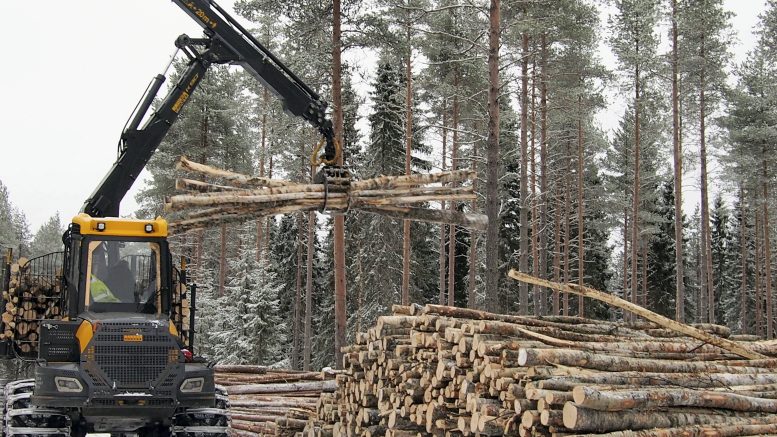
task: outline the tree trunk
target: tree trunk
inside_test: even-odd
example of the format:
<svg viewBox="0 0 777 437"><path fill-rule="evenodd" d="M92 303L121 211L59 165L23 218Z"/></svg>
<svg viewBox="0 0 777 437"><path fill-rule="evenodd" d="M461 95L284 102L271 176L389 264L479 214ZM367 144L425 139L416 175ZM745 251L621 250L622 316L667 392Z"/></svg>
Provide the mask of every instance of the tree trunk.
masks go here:
<svg viewBox="0 0 777 437"><path fill-rule="evenodd" d="M642 241L642 252L641 256L642 260L641 267L642 265L642 275L641 279L642 287L642 306L649 309L648 302L648 248L647 241Z"/></svg>
<svg viewBox="0 0 777 437"><path fill-rule="evenodd" d="M554 187L554 199L556 199L553 217L554 217L554 240L552 264L554 281L559 282L561 281L561 225L564 213L563 211L563 191L561 194L558 187ZM558 290L553 290L553 315L560 315L560 295Z"/></svg>
<svg viewBox="0 0 777 437"><path fill-rule="evenodd" d="M634 156L634 178L632 198L631 237L631 281L632 303L637 303L637 296L638 284L637 275L639 240L639 221L640 199L641 184L640 177L640 154L641 150L640 114L640 107L641 103L640 94L640 69L638 65L635 69L635 133Z"/></svg>
<svg viewBox="0 0 777 437"><path fill-rule="evenodd" d="M227 267L226 262L226 235L227 231L226 224L221 224L220 243L219 268L219 286L218 291L219 297L224 296L225 291L226 271Z"/></svg>
<svg viewBox="0 0 777 437"><path fill-rule="evenodd" d="M759 336L763 336L763 299L761 279L763 262L762 245L762 221L760 211L756 207L755 216L755 258L754 262L755 278L755 334Z"/></svg>
<svg viewBox="0 0 777 437"><path fill-rule="evenodd" d="M440 242L439 265L439 304L444 306L447 302L446 293L446 224L440 224ZM443 99L442 116L442 163L441 165L442 171L446 171L447 135L447 100ZM445 209L445 202L441 201L441 209Z"/></svg>
<svg viewBox="0 0 777 437"><path fill-rule="evenodd" d="M547 165L548 161L547 140L547 120L548 116L547 95L547 68L548 50L546 38L546 33L542 31L541 36L540 86L540 116L541 120L540 135L540 192L538 200L540 206L539 225L540 239L539 244L540 262L539 266L540 272L539 277L543 278L547 278L548 261L547 242L548 222L547 224L548 211L547 207L548 183L547 178L548 172ZM558 315L558 299L557 292L554 292L554 315ZM539 288L540 301L545 303L545 289ZM548 313L545 310L543 314Z"/></svg>
<svg viewBox="0 0 777 437"><path fill-rule="evenodd" d="M476 308L477 304L476 287L477 284L478 256L477 250L479 235L473 228L470 232L470 244L468 260L469 262L467 304L468 308ZM471 162L471 169L477 172L477 155L478 157L477 140L473 144L473 148ZM477 200L473 200L471 204L471 210L473 213L478 211ZM477 192L477 178L472 180L473 191ZM476 132L480 127L476 125Z"/></svg>
<svg viewBox="0 0 777 437"><path fill-rule="evenodd" d="M499 258L499 231L500 225L499 210L499 178L500 170L499 118L500 114L498 100L500 87L499 78L500 11L500 0L490 0L489 52L488 56L489 76L488 107L489 118L487 164L486 201L486 212L489 220L486 241L486 309L494 312L498 310Z"/></svg>
<svg viewBox="0 0 777 437"><path fill-rule="evenodd" d="M578 213L578 285L584 286L585 271L584 267L585 253L584 222L585 204L585 200L583 188L584 160L584 133L582 123L582 97L580 96L578 102L578 146L577 191ZM578 308L577 315L583 317L585 313L584 298L579 296L578 301Z"/></svg>
<svg viewBox="0 0 777 437"><path fill-rule="evenodd" d="M705 255L702 271L705 276L707 303L707 319L709 323L716 323L715 314L715 288L713 278L711 248L711 238L709 214L708 191L707 155L706 144L706 112L705 77L704 66L701 67L700 91L699 97L700 105L699 125L700 141L701 204L701 224L702 240L704 244L703 250ZM702 47L701 58L704 60L705 53L702 41Z"/></svg>
<svg viewBox="0 0 777 437"><path fill-rule="evenodd" d="M684 322L685 318L684 302L685 298L684 275L684 258L682 206L682 188L683 166L682 145L680 139L679 83L679 68L677 16L677 0L672 0L672 106L673 128L674 195L675 217L675 257L676 267L675 271L676 295L676 306L675 319L680 322Z"/></svg>
<svg viewBox="0 0 777 437"><path fill-rule="evenodd" d="M262 94L263 109L261 125L261 133L259 165L259 176L263 178L265 175L265 158L267 154L266 139L267 113L266 115L268 96L268 91L265 87ZM257 241L256 244L256 259L261 264L264 246L263 242L264 238L265 218L259 218L256 222Z"/></svg>
<svg viewBox="0 0 777 437"><path fill-rule="evenodd" d="M744 198L744 190L741 184L739 188L740 210L740 242L741 272L740 301L740 319L739 321L741 333L748 333L747 318L747 276L748 278L747 269L748 265L747 260L747 245L748 247L746 224L746 210Z"/></svg>
<svg viewBox="0 0 777 437"><path fill-rule="evenodd" d="M338 369L343 365L341 347L346 346L346 285L345 260L344 216L338 215L334 218L333 242L334 262L335 320L335 362ZM334 128L337 141L342 145L343 141L342 80L341 75L341 0L333 0L333 42L332 46L333 72L333 82L332 95L334 111ZM337 165L343 165L342 154Z"/></svg>
<svg viewBox="0 0 777 437"><path fill-rule="evenodd" d="M406 85L405 108L406 127L405 128L405 175L411 175L411 154L413 131L412 89L413 85L411 58L412 58L411 33L410 21L408 20L406 28L406 41L408 45L408 51L406 55ZM402 280L401 301L402 305L409 305L410 301L409 289L410 275L410 254L411 250L410 235L410 220L403 220L403 269Z"/></svg>
<svg viewBox="0 0 777 437"><path fill-rule="evenodd" d="M629 215L628 208L624 208L623 235L623 244L622 277L623 299L629 299L629 257ZM624 319L628 321L632 318L630 313L624 313Z"/></svg>
<svg viewBox="0 0 777 437"><path fill-rule="evenodd" d="M520 227L519 233L520 237L519 248L519 269L524 272L528 271L529 242L528 237L528 211L529 207L528 190L528 142L527 133L529 101L528 92L529 35L525 31L522 36L521 89L521 104L520 153L520 209L519 213ZM528 284L523 283L519 284L519 314L528 316Z"/></svg>
<svg viewBox="0 0 777 437"><path fill-rule="evenodd" d="M315 211L308 212L307 229L306 287L304 325L303 370L310 371L312 348L312 335L313 289L313 270L315 239L316 217ZM311 180L314 175L314 170L311 166Z"/></svg>
<svg viewBox="0 0 777 437"><path fill-rule="evenodd" d="M770 201L768 185L770 176L766 159L762 162L763 168L763 174L762 191L763 199L762 203L763 215L763 222L762 226L764 240L763 238L764 265L765 271L764 275L765 279L766 317L766 335L768 339L774 338L773 321L773 312L771 282L771 257L770 240L769 215L768 206ZM765 159L766 153L763 154Z"/></svg>
<svg viewBox="0 0 777 437"><path fill-rule="evenodd" d="M356 324L356 332L362 332L364 299L364 285L363 256L363 249L360 238L356 240L357 248L357 272L359 276L357 292L357 302L356 309L357 313Z"/></svg>
<svg viewBox="0 0 777 437"><path fill-rule="evenodd" d="M531 224L532 236L531 240L532 260L532 274L541 278L539 254L540 250L539 245L539 226L537 189L536 156L536 118L537 113L536 109L536 86L537 82L536 65L536 57L533 57L532 76L531 111L531 131L530 158L531 178L530 182L531 190ZM533 286L534 313L536 316L545 315L545 303L539 287Z"/></svg>
<svg viewBox="0 0 777 437"><path fill-rule="evenodd" d="M296 244L297 248L296 259L295 295L294 300L292 332L292 351L291 364L293 370L299 370L300 345L299 337L302 315L301 307L302 293L303 250L303 243L305 235L305 228L303 225L303 213L298 213L296 217L298 231Z"/></svg>
<svg viewBox="0 0 777 437"><path fill-rule="evenodd" d="M452 127L451 170L456 170L458 166L459 126L460 117L459 88L460 79L458 70L454 66L454 94L452 120ZM448 306L455 306L455 272L456 240L456 225L449 225L448 248ZM457 206L455 201L450 201L450 211L456 211Z"/></svg>
<svg viewBox="0 0 777 437"><path fill-rule="evenodd" d="M565 174L562 178L564 193L563 232L563 240L564 244L563 257L563 279L566 284L571 281L570 266L571 227L571 221L572 211L571 200L570 177L572 169L570 164L571 152L569 143L567 141L566 146L566 158ZM569 293L563 293L563 310L562 315L569 316Z"/></svg>

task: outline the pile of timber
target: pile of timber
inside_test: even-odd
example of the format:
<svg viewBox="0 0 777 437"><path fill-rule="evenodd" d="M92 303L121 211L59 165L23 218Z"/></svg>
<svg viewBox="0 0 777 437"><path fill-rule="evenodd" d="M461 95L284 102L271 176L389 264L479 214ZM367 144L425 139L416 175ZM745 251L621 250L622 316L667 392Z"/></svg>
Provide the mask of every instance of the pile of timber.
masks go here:
<svg viewBox="0 0 777 437"><path fill-rule="evenodd" d="M171 223L171 230L177 233L232 222L240 222L273 215L317 210L335 212L346 212L350 210L360 210L395 218L440 223L449 223L478 230L485 230L487 223L486 215L427 208L424 203L438 201L471 201L476 197L471 184L460 185L476 178L476 172L468 170L401 176L384 176L355 182L345 178L330 178L326 184L304 184L278 179L248 176L197 163L181 157L177 165L178 169L196 173L205 179L219 181L219 184L199 180L177 179L176 188L188 192L168 198L165 205L167 211L182 211L181 217ZM449 183L457 186L445 186Z"/></svg>
<svg viewBox="0 0 777 437"><path fill-rule="evenodd" d="M176 282L173 294L172 316L171 319L178 329L183 344L189 344L191 315L189 299L188 298L188 288L186 284L180 282Z"/></svg>
<svg viewBox="0 0 777 437"><path fill-rule="evenodd" d="M0 340L11 341L15 344L16 350L26 355L33 355L37 353L37 345L40 332L40 319L60 319L61 272L51 275L40 275L30 271L32 267L27 258L22 257L10 264L8 285L7 289L2 291L4 305L4 311L1 316L2 324L2 333L0 333Z"/></svg>
<svg viewBox="0 0 777 437"><path fill-rule="evenodd" d="M225 387L229 396L231 421L230 435L237 437L274 436L293 436L302 431L307 423L316 416L316 406L319 398L324 394L334 392L336 384L331 373L325 372L307 372L269 368L264 366L244 365L216 365L215 372L216 383Z"/></svg>
<svg viewBox="0 0 777 437"><path fill-rule="evenodd" d="M636 436L716 436L777 435L777 358L777 343L768 341L746 341L721 338L730 334L726 328L713 325L691 326L697 336L710 338L705 342L649 321L629 324L562 316L530 317L496 314L468 309L430 305L393 307L393 315L379 317L374 327L356 336L355 344L343 348L344 373L337 376L337 392L321 396L316 418L308 423L304 436L454 436L479 435L558 436L581 435ZM730 350L733 343L757 359L747 359ZM713 346L710 341L724 340L725 347Z"/></svg>

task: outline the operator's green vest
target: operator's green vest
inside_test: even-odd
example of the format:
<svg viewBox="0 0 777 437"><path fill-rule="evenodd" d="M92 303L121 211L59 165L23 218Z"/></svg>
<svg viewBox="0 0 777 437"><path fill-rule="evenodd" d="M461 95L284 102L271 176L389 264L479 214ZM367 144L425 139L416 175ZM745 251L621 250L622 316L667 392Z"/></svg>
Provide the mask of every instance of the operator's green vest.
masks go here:
<svg viewBox="0 0 777 437"><path fill-rule="evenodd" d="M116 297L110 290L105 283L93 275L91 277L90 293L94 302L103 303L119 303L122 301Z"/></svg>

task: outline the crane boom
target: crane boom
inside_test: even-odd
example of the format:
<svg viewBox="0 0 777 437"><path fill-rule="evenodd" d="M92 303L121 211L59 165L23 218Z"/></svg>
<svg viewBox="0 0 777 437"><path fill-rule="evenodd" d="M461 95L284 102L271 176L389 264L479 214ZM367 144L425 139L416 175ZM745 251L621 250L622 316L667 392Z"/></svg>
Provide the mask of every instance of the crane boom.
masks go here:
<svg viewBox="0 0 777 437"><path fill-rule="evenodd" d="M326 114L327 103L213 0L172 0L204 29L204 37L197 39L182 35L176 40L176 47L185 53L189 60L187 67L159 106L141 127L140 123L148 111L164 80L164 75L156 75L121 137L118 158L109 171L83 206L82 211L93 217L118 216L121 201L177 119L180 112L212 64L233 64L241 66L279 99L282 103L285 111L306 120L319 130L326 145L321 162L334 165L337 153L332 122Z"/></svg>

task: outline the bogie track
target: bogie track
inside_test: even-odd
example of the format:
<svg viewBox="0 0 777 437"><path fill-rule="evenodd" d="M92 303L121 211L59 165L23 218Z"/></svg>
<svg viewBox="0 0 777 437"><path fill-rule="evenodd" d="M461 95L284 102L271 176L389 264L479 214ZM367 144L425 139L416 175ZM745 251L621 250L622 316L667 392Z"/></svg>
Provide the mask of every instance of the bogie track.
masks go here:
<svg viewBox="0 0 777 437"><path fill-rule="evenodd" d="M9 382L4 389L3 425L2 430L4 436L13 437L33 437L37 436L70 437L71 433L72 421L66 411L60 409L36 407L30 403L35 380L27 379Z"/></svg>
<svg viewBox="0 0 777 437"><path fill-rule="evenodd" d="M173 418L172 435L175 437L226 437L229 426L229 418L228 413L229 407L229 403L226 391L222 386L216 386L216 404L214 408L196 408L179 411Z"/></svg>

